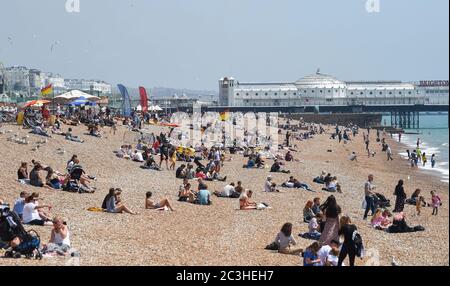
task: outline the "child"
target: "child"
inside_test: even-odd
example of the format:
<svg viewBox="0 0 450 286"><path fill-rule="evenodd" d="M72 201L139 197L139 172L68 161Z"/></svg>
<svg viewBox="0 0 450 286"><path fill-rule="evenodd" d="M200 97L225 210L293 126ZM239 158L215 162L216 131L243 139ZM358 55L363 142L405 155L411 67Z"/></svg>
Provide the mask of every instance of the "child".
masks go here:
<svg viewBox="0 0 450 286"><path fill-rule="evenodd" d="M435 154L432 154L431 160L431 164L432 168L434 168L436 163L435 156Z"/></svg>
<svg viewBox="0 0 450 286"><path fill-rule="evenodd" d="M339 249L333 248L330 251L329 255L327 256L325 266L338 266L339 254Z"/></svg>
<svg viewBox="0 0 450 286"><path fill-rule="evenodd" d="M425 200L423 196L419 196L421 197L417 198L416 203L416 208L417 214L418 216L422 213L421 212L422 205L426 205Z"/></svg>
<svg viewBox="0 0 450 286"><path fill-rule="evenodd" d="M432 204L433 210L432 215L438 215L438 207L439 207L441 203L441 199L440 198L436 193L435 191L431 191L432 199Z"/></svg>

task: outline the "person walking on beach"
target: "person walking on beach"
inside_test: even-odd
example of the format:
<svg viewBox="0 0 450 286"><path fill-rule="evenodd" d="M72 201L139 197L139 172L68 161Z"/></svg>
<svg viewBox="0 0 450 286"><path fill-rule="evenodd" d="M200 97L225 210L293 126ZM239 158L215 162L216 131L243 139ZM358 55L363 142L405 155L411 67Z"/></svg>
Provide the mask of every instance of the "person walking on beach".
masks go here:
<svg viewBox="0 0 450 286"><path fill-rule="evenodd" d="M388 145L386 150L387 156L387 161L393 161L392 155L392 151L390 147Z"/></svg>
<svg viewBox="0 0 450 286"><path fill-rule="evenodd" d="M349 256L349 265L354 267L354 264L357 252L355 242L353 238L354 234L357 230L357 227L351 223L351 219L347 216L343 216L340 220L340 224L339 235L344 237L344 241L341 248L338 261L338 266L342 266L342 264L346 257Z"/></svg>
<svg viewBox="0 0 450 286"><path fill-rule="evenodd" d="M397 142L401 142L402 134L403 133L399 133L398 135L399 141Z"/></svg>
<svg viewBox="0 0 450 286"><path fill-rule="evenodd" d="M320 208L325 216L325 224L319 240L322 245L329 245L332 240L339 240L339 217L341 213L341 207L337 204L336 199L333 195L330 195L324 203Z"/></svg>
<svg viewBox="0 0 450 286"><path fill-rule="evenodd" d="M368 177L368 181L365 184L365 193L366 207L363 219L366 220L368 215L369 210L371 210L371 211L372 216L375 212L375 203L376 195L374 191L376 187L375 186L373 182L374 178L374 177L371 173Z"/></svg>
<svg viewBox="0 0 450 286"><path fill-rule="evenodd" d="M422 155L422 160L423 166L424 168L427 162L427 159L425 151Z"/></svg>
<svg viewBox="0 0 450 286"><path fill-rule="evenodd" d="M432 168L434 168L436 163L435 154L432 154L431 159L431 164Z"/></svg>
<svg viewBox="0 0 450 286"><path fill-rule="evenodd" d="M432 199L431 198L433 210L432 215L438 215L438 208L439 208L441 204L441 200L439 196L436 193L436 191L431 191Z"/></svg>
<svg viewBox="0 0 450 286"><path fill-rule="evenodd" d="M395 207L393 211L395 213L399 213L403 211L404 209L405 199L406 201L407 196L404 190L403 184L404 186L404 181L400 179L396 187L395 188L394 195L396 196Z"/></svg>

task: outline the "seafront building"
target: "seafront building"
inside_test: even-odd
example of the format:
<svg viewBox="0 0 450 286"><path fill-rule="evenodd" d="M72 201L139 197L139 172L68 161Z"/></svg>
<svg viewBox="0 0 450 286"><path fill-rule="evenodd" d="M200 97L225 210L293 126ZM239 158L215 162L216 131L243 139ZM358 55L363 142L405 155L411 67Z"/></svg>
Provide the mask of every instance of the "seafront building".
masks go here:
<svg viewBox="0 0 450 286"><path fill-rule="evenodd" d="M307 106L316 106L381 105L448 105L449 97L449 80L438 81L403 82L399 81L343 81L318 71L314 74L308 75L294 82L275 82L269 83L253 82L241 82L231 77L225 77L219 80L219 105L230 107L270 107Z"/></svg>

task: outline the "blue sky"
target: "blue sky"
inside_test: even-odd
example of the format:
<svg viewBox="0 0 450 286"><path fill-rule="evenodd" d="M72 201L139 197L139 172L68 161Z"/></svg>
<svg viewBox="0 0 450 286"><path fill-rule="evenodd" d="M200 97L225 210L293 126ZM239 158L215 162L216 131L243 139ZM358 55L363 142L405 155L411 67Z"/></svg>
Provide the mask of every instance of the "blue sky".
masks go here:
<svg viewBox="0 0 450 286"><path fill-rule="evenodd" d="M137 85L217 90L217 80L224 75L232 76L242 81L293 81L320 68L322 72L334 75L343 80L392 80L448 79L449 47L449 0L380 0L380 13L366 12L366 0L277 0L80 0L80 13L67 13L65 7L66 0L0 0L0 61L7 65L21 65L59 73L68 78L92 78L105 80L113 84L122 83L132 87Z"/></svg>

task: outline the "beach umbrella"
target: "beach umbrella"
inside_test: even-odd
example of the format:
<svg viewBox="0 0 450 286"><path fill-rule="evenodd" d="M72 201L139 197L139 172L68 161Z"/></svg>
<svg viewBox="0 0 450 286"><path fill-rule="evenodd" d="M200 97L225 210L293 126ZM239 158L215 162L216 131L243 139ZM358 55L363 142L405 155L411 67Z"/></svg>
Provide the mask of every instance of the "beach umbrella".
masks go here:
<svg viewBox="0 0 450 286"><path fill-rule="evenodd" d="M69 105L74 106L82 106L84 105L93 106L97 104L95 102L91 102L85 98L83 97L80 98L75 100L70 103Z"/></svg>
<svg viewBox="0 0 450 286"><path fill-rule="evenodd" d="M47 104L51 102L50 100L30 100L32 101L24 102L26 103L22 105L22 108L25 108L33 106L41 106L45 104Z"/></svg>

